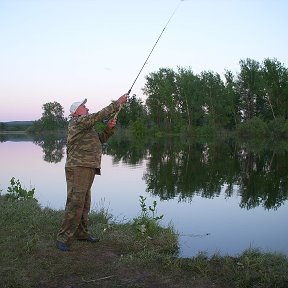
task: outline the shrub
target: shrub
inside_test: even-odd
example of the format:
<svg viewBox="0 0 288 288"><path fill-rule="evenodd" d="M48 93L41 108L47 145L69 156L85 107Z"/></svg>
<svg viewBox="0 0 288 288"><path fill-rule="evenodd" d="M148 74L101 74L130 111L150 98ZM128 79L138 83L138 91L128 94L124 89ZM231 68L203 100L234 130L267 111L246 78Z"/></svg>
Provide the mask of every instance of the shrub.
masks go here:
<svg viewBox="0 0 288 288"><path fill-rule="evenodd" d="M137 119L136 121L130 124L130 128L132 132L132 135L135 137L142 137L146 135L146 128L143 120L141 119Z"/></svg>
<svg viewBox="0 0 288 288"><path fill-rule="evenodd" d="M268 123L268 127L271 135L273 138L288 138L288 123L285 119L284 117L278 117Z"/></svg>
<svg viewBox="0 0 288 288"><path fill-rule="evenodd" d="M157 214L156 205L157 207L157 202L155 201L153 202L153 206L149 206L148 209L145 200L146 202L146 197L140 196L141 215L138 218L134 219L134 224L138 233L139 232L140 235L145 235L150 237L154 236L157 231L160 227L158 223L158 221L162 219L163 215L159 216L155 215Z"/></svg>
<svg viewBox="0 0 288 288"><path fill-rule="evenodd" d="M239 136L248 137L263 137L268 135L268 127L266 123L261 119L257 117L253 117L253 118L244 122L239 125L237 129L237 133Z"/></svg>
<svg viewBox="0 0 288 288"><path fill-rule="evenodd" d="M10 181L11 186L8 187L7 192L8 192L5 196L7 200L15 201L18 200L23 200L34 199L34 196L35 188L30 189L32 190L27 190L24 188L22 186L18 178L16 181L15 177L12 177Z"/></svg>

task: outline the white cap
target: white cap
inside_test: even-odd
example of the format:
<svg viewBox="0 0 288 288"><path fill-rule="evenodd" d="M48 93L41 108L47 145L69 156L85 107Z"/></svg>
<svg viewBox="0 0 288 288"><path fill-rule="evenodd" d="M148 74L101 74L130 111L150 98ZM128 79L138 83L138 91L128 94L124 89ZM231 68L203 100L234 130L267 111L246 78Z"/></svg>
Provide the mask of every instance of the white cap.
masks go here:
<svg viewBox="0 0 288 288"><path fill-rule="evenodd" d="M70 113L73 114L74 114L76 110L77 110L79 106L84 105L87 101L86 97L83 101L71 103L73 104L70 106Z"/></svg>

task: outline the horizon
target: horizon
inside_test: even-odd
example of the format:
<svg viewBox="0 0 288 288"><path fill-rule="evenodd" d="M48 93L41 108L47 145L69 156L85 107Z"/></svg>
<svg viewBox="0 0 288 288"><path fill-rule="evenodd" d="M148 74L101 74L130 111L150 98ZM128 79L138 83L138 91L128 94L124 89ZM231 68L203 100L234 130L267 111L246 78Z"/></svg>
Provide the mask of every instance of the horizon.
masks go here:
<svg viewBox="0 0 288 288"><path fill-rule="evenodd" d="M249 58L261 63L266 58L276 59L288 67L287 48L288 41L286 36L288 1L282 0L236 0L232 1L222 0L184 1L166 0L154 0L140 1L126 0L105 2L83 0L65 1L57 1L1 0L0 5L0 36L2 40L0 48L0 94L4 100L0 108L0 122L23 121L34 121L42 118L42 104L56 101L64 108L64 117L68 117L70 104L88 98L87 106L92 113L100 110L128 91L160 33L177 5L180 5L140 75L131 93L145 102L146 97L142 92L145 82L145 76L162 68L177 70L177 67L190 68L194 73L199 74L204 71L212 71L222 76L226 69L235 74L239 69L239 61Z"/></svg>

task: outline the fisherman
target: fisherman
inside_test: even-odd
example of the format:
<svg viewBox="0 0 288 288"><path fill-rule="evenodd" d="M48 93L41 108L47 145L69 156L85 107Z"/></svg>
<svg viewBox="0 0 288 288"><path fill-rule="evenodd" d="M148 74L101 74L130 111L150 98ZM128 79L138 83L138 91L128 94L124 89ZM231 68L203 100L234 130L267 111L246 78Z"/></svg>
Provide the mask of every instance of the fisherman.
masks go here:
<svg viewBox="0 0 288 288"><path fill-rule="evenodd" d="M101 165L102 146L114 132L114 128L116 124L116 116L109 120L105 129L102 133L97 133L94 128L95 123L107 118L114 113L120 110L122 105L127 102L128 94L124 94L116 101L114 101L109 105L97 113L88 113L89 109L85 106L87 99L79 102L75 102L70 106L71 118L68 125L67 146L67 155L65 169L67 188L67 198L64 219L60 230L57 235L56 246L60 251L69 251L72 240L74 239L91 242L98 242L99 238L91 235L88 230L88 214L90 210L91 198L91 188L96 174L100 175Z"/></svg>

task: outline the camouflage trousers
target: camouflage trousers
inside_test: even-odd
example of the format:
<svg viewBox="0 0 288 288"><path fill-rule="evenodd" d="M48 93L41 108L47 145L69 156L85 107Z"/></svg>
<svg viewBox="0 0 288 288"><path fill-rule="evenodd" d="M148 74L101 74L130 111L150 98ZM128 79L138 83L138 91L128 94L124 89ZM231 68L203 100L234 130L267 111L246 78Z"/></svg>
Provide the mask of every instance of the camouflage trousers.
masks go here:
<svg viewBox="0 0 288 288"><path fill-rule="evenodd" d="M67 186L67 198L65 210L65 214L63 222L60 230L57 236L57 240L61 242L69 245L73 238L80 239L85 239L89 236L88 227L88 214L90 210L91 200L91 187L93 183L95 175L95 169L87 167L66 167L65 170Z"/></svg>

